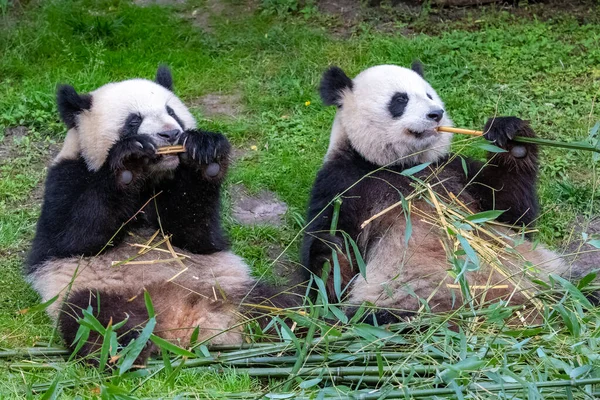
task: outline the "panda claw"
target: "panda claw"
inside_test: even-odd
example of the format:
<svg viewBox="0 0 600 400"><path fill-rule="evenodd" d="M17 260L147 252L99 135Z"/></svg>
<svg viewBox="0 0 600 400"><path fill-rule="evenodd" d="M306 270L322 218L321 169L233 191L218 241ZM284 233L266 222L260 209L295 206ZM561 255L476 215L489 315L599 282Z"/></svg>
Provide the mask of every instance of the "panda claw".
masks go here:
<svg viewBox="0 0 600 400"><path fill-rule="evenodd" d="M134 143L139 147L143 149L144 147L144 146L141 142L137 141Z"/></svg>

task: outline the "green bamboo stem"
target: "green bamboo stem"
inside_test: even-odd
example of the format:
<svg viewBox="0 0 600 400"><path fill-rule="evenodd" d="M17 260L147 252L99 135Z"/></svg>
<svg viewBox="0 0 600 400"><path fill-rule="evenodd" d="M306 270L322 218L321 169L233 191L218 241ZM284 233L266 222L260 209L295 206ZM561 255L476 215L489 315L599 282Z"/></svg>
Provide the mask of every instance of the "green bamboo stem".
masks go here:
<svg viewBox="0 0 600 400"><path fill-rule="evenodd" d="M0 359L9 358L22 358L45 357L67 356L71 353L68 349L55 348L35 347L33 348L24 348L12 350L4 351L0 351Z"/></svg>
<svg viewBox="0 0 600 400"><path fill-rule="evenodd" d="M575 150L579 150L590 151L600 153L600 147L596 147L590 144L585 143L581 142L561 142L548 139L538 138L536 137L534 138L518 136L511 140L522 143L528 143L551 147L564 148Z"/></svg>
<svg viewBox="0 0 600 400"><path fill-rule="evenodd" d="M327 367L309 367L301 368L293 375L306 377L313 376L318 376L337 377L361 375L379 376L381 370L385 374L393 373L397 374L406 373L414 373L422 375L430 375L435 373L439 366L409 365L401 368L393 366L385 366L381 369L377 366L366 366L338 367L331 368ZM247 374L253 377L272 377L289 378L295 368L291 367L284 368L277 367L273 368L236 368L237 373ZM205 369L215 371L214 367L208 367Z"/></svg>
<svg viewBox="0 0 600 400"><path fill-rule="evenodd" d="M562 142L534 137L527 137L517 136L510 140L517 142L535 144L539 145L577 150L590 151L600 153L600 146L590 144L583 142ZM483 131L443 126L444 127L438 127L438 131L477 136L483 136L484 132Z"/></svg>

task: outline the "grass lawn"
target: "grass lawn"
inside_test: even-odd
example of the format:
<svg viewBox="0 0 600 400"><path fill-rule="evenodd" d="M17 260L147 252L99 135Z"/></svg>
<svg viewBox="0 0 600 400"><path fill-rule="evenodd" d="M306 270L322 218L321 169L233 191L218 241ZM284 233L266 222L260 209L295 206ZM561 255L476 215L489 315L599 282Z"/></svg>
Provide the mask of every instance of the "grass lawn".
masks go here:
<svg viewBox="0 0 600 400"><path fill-rule="evenodd" d="M64 139L65 130L58 118L54 100L56 83L70 83L80 91L92 90L105 83L135 77L152 78L160 62L171 66L177 94L191 106L201 128L224 131L240 154L228 178L228 186L241 183L252 193L268 189L289 205L283 226L241 226L232 221L229 195L225 200L226 225L235 250L246 259L256 274L272 279L270 249L286 249L286 258L297 262L298 240L310 187L324 156L335 109L323 107L316 90L321 74L329 64L339 65L351 76L372 65L390 63L407 66L417 57L426 65L426 77L443 98L456 126L480 130L490 115L516 115L529 120L540 137L566 141L585 140L600 116L596 98L600 92L600 29L597 6L591 5L587 17L576 18L557 10L551 19L532 16L542 7L515 14L493 8L445 21L434 10L384 25L376 15L351 26L338 15L322 15L310 2L293 13L286 8L298 4L292 0L268 0L251 5L220 0L189 0L161 6L132 4L126 1L0 1L0 348L11 349L53 342L53 325L43 312L19 312L37 305L38 298L21 277L22 259L32 237L39 212L45 167ZM452 365L477 353L485 361L477 378L494 380L495 373L507 383L600 377L600 317L597 312L582 317L575 304L567 321L508 339L492 351L486 339L488 331L451 332L422 337L418 345L455 348L449 352ZM43 393L58 375L63 396L117 398L192 396L226 398L225 392L265 393L281 381L258 379L247 371L190 369L170 374L163 371L149 378L134 375L118 380L71 362L51 362L31 369L19 358L0 360L0 398L16 398ZM565 248L600 212L598 164L589 153L543 148L539 191L543 212L537 226L539 240L559 250ZM234 116L208 113L203 99L207 95L233 102ZM558 392L564 398L594 398L590 388ZM476 379L459 371L450 387ZM507 353L523 350L516 366L509 364ZM531 387L516 397L540 398ZM296 391L317 389L293 383ZM475 149L469 149L469 155L482 155ZM479 393L464 398L485 398Z"/></svg>

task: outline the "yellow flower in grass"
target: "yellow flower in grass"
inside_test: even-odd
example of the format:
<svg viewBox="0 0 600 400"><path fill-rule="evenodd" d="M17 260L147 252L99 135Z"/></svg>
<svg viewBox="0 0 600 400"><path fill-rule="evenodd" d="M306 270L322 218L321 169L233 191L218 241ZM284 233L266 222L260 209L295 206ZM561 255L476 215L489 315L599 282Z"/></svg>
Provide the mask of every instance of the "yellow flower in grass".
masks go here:
<svg viewBox="0 0 600 400"><path fill-rule="evenodd" d="M306 101L304 104L306 105L304 106L308 106L312 103L310 101Z"/></svg>
<svg viewBox="0 0 600 400"><path fill-rule="evenodd" d="M251 147L250 145L250 149L254 151L258 151L256 150L258 149L256 145L252 145Z"/></svg>

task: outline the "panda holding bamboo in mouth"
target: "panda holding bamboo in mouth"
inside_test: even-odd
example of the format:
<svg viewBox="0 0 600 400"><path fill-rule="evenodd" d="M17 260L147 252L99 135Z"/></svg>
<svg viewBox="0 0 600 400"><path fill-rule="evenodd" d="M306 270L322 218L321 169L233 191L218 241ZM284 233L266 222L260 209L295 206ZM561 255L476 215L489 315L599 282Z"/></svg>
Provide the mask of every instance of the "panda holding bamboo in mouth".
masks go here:
<svg viewBox="0 0 600 400"><path fill-rule="evenodd" d="M360 305L369 304L373 311L366 320L378 323L393 322L422 308L435 312L449 311L463 305L460 290L448 260L454 254L441 241L448 237L445 227L436 226L426 217L439 211L432 196L417 196L411 200L412 217L407 231L407 207L393 207L416 191L416 180L427 183L440 199L467 207L473 213L494 210L504 210L497 220L517 228L531 225L539 214L536 187L538 168L538 150L536 145L518 143L512 140L515 136L534 137L534 132L527 122L515 117L497 117L489 120L484 127L485 137L507 152L489 153L487 162L456 157L449 151L453 134L438 131L438 127L452 124L442 101L436 92L424 78L422 64L414 63L411 69L390 65L381 65L367 69L351 80L339 67L332 67L323 74L320 90L323 103L337 107L325 160L316 177L308 208L307 226L301 254L303 265L318 276L322 274L324 264L338 263L341 282L336 291L332 272L325 286L330 301L341 300L348 304L347 313L352 316ZM482 303L503 300L510 304L527 304L531 299L526 292L532 288L531 275L547 279L550 273L572 278L583 277L588 271L564 261L554 252L527 241L508 240L511 229L502 228L506 243L514 243L517 254L500 255L501 266L493 267L484 259L480 268L466 272L473 301ZM367 267L364 275L359 273L358 262L344 235L355 241ZM334 209L333 201L339 196L341 202L335 234L330 232ZM414 174L406 174L406 170L427 163L427 167Z"/></svg>
<svg viewBox="0 0 600 400"><path fill-rule="evenodd" d="M107 84L88 94L78 94L72 86L64 85L58 88L57 100L59 112L68 129L65 143L48 171L43 205L27 264L28 279L46 303L53 301L47 309L51 317L58 319L60 331L67 345L74 347L83 311L91 308L91 314L104 326L127 320L117 331L120 345L125 346L137 337L149 319L144 292L148 291L156 312L155 335L187 347L194 329L199 328L198 340L219 344L242 344L244 315L255 315L252 307L264 303L281 307L290 306L291 298L278 297L277 290L254 280L243 260L228 249L229 245L221 227L220 208L221 185L228 169L230 144L222 134L198 129L191 113L173 92L173 78L167 67L160 67L155 80L135 79ZM80 351L81 356L93 355L103 345L99 332L91 332ZM186 150L180 154L157 155L157 147L182 144ZM168 236L170 248L157 251L159 238L164 243ZM151 345L138 357L141 363L153 351Z"/></svg>

